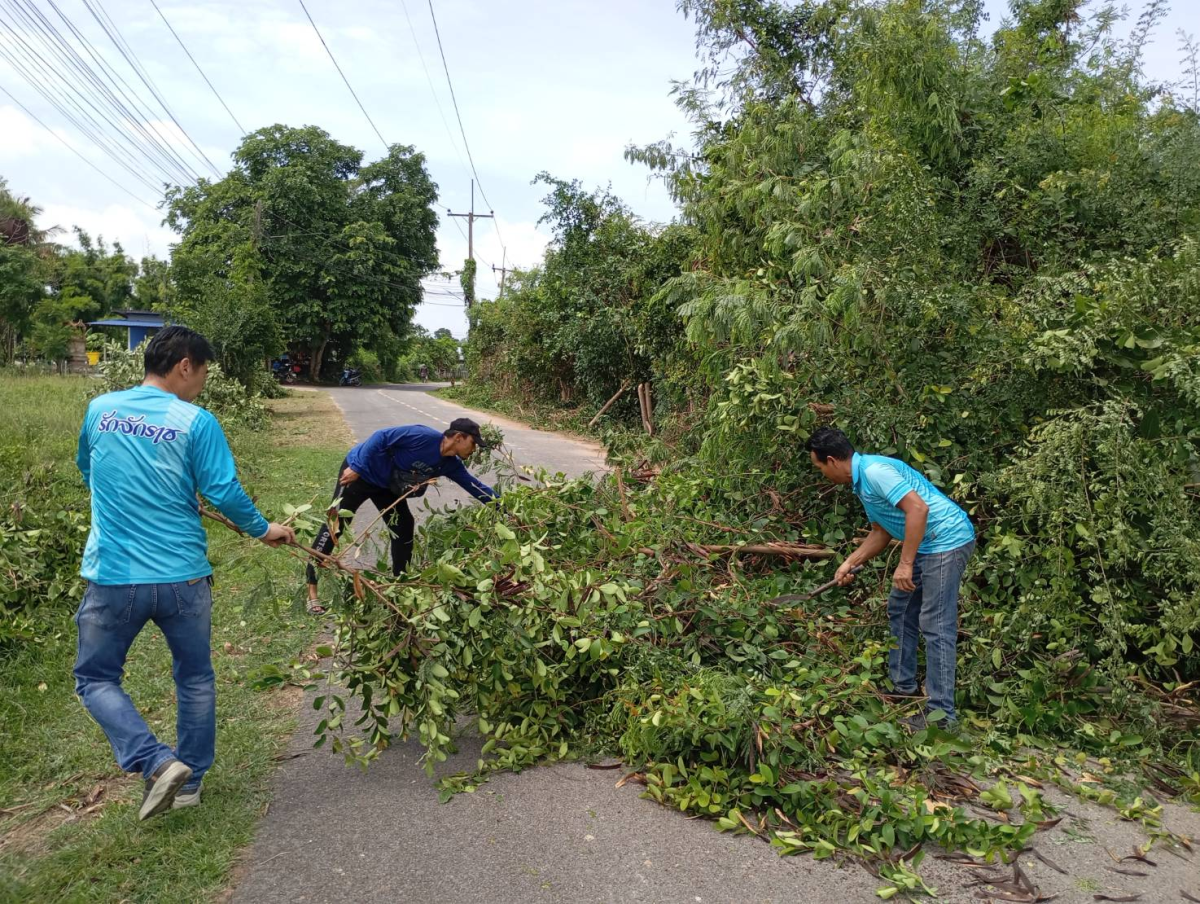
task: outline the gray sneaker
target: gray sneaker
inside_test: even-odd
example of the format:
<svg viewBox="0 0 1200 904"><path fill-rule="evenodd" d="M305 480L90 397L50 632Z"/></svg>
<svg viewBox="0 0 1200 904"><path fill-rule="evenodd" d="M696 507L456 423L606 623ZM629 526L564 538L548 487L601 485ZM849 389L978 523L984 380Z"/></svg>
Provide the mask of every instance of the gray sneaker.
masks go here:
<svg viewBox="0 0 1200 904"><path fill-rule="evenodd" d="M139 820L143 821L170 809L179 790L192 775L192 769L176 759L170 759L161 765L146 782L144 797L139 813Z"/></svg>
<svg viewBox="0 0 1200 904"><path fill-rule="evenodd" d="M181 790L176 794L172 804L172 809L176 810L184 808L198 806L201 802L201 786L197 786L194 790Z"/></svg>

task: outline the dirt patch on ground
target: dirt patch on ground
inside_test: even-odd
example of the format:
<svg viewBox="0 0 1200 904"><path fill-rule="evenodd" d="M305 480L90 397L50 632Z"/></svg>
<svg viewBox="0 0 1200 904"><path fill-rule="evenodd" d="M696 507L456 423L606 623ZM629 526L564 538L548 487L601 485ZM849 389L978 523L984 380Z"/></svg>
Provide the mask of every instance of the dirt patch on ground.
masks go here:
<svg viewBox="0 0 1200 904"><path fill-rule="evenodd" d="M128 800L135 794L138 776L119 775L105 777L96 781L85 791L65 798L37 812L30 806L30 815L22 818L22 807L18 806L10 810L14 820L0 835L0 853L15 854L32 859L43 856L49 849L49 836L63 824L94 818L107 804Z"/></svg>
<svg viewBox="0 0 1200 904"><path fill-rule="evenodd" d="M311 446L316 438L323 444L340 444L349 447L353 442L353 436L340 411L329 395L322 391L294 392L286 398L268 400L267 405L273 416L274 444L283 447Z"/></svg>

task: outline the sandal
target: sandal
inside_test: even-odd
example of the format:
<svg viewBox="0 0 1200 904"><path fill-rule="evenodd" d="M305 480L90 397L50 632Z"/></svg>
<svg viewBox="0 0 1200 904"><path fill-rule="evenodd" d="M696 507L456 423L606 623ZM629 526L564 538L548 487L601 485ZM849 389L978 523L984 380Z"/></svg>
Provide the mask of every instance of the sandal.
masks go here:
<svg viewBox="0 0 1200 904"><path fill-rule="evenodd" d="M326 614L327 610L323 604L315 600L310 600L307 604L307 611L309 615L322 616Z"/></svg>

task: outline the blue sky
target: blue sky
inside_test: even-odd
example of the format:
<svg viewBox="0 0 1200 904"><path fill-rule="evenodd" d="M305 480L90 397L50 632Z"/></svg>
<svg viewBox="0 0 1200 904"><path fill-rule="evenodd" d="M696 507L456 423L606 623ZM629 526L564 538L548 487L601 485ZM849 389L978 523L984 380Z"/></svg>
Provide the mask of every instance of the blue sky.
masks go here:
<svg viewBox="0 0 1200 904"><path fill-rule="evenodd" d="M471 153L500 231L486 220L475 226L481 295L496 292L490 265L501 265L503 240L509 266L535 264L548 238L536 225L544 190L529 183L539 170L591 186L608 184L646 220L668 221L675 211L663 188L621 155L628 142L646 143L687 129L669 94L672 79L686 79L695 68L693 25L676 12L672 0L526 0L432 0ZM159 1L159 5L240 122L251 130L270 123L315 124L374 158L383 152L380 141L337 75L297 0ZM306 0L309 11L385 140L413 144L425 153L444 207L466 211L471 177L436 42L427 0ZM44 207L43 225L77 225L120 241L131 255L165 254L173 237L156 210L138 203L99 176L0 94L0 170L12 189ZM241 134L187 59L148 0L100 0L189 135L220 168L225 166ZM154 195L96 149L0 59L0 84L105 172L150 203ZM1168 20L1157 30L1146 67L1153 78L1174 79L1179 71L1177 28L1200 33L1200 0L1176 0ZM83 0L56 0L59 8L128 79L134 81ZM465 336L466 320L454 297L430 294L417 319L431 330L443 326ZM444 268L457 269L466 255L466 240L445 216L437 236ZM187 140L167 121L157 129L182 148ZM0 24L13 24L12 0L0 0ZM988 0L993 26L1002 18L1006 3ZM47 0L31 0L60 26ZM485 213L489 206L477 189L476 210ZM0 30L0 46L8 43L6 28Z"/></svg>

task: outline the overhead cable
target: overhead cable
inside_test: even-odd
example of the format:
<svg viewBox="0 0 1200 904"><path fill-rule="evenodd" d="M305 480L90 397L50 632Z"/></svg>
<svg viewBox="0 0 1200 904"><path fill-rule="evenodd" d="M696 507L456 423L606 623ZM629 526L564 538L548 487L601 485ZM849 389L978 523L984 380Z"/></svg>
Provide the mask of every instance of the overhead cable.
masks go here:
<svg viewBox="0 0 1200 904"><path fill-rule="evenodd" d="M346 86L379 139L384 146L386 151L390 152L390 147L366 110L337 61L308 10L303 0L298 0L305 14Z"/></svg>
<svg viewBox="0 0 1200 904"><path fill-rule="evenodd" d="M89 160L81 153L71 145L60 135L52 129L26 107L4 87L0 86L1 91L28 116L54 137L76 156L80 158L83 162L116 187L129 196L152 210L158 210L154 206L147 202L119 183Z"/></svg>
<svg viewBox="0 0 1200 904"><path fill-rule="evenodd" d="M155 0L150 0L151 4L175 39L183 50L209 88L233 121L239 131L239 134L243 136L247 133L231 110L207 76L162 11Z"/></svg>

